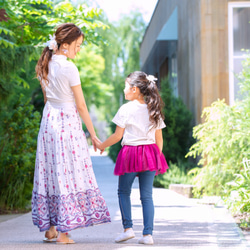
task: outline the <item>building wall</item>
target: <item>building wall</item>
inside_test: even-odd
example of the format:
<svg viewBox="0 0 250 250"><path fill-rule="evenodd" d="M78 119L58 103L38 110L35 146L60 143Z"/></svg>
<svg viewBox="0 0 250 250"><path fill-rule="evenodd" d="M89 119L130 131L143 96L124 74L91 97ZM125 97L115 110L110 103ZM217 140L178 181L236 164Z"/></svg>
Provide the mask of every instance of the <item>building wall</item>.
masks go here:
<svg viewBox="0 0 250 250"><path fill-rule="evenodd" d="M200 29L200 0L182 1L184 0L159 0L149 25L145 33L143 41L141 45L141 54L140 52L141 65L144 65L151 50L153 49L155 41L160 31L169 18L176 7L178 8L178 40L177 51L178 73L178 94L183 100L195 117L194 122L196 124L200 121L198 118L201 113L202 98L201 83L201 62Z"/></svg>
<svg viewBox="0 0 250 250"><path fill-rule="evenodd" d="M177 49L178 71L178 93L190 110L194 115L194 124L200 123L202 110L206 107L211 105L215 101L219 99L225 99L226 103L229 103L228 49L228 2L232 2L231 0L190 0L186 1L180 0L159 0L148 28L145 33L143 41L141 45L141 65L145 63L147 58L155 43L155 41L161 29L167 21L174 9L178 6L178 44ZM242 2L239 0L234 0L233 2Z"/></svg>
<svg viewBox="0 0 250 250"><path fill-rule="evenodd" d="M154 46L156 38L158 37L158 35L170 16L176 6L176 2L180 2L183 0L159 0L157 4L156 8L151 19L151 21L145 33L141 46L140 61L141 65L144 65L148 57Z"/></svg>
<svg viewBox="0 0 250 250"><path fill-rule="evenodd" d="M201 21L200 4L200 0L194 0L190 1L185 1L185 6L181 0L182 4L179 3L178 10L178 49L177 53L178 57L178 85L179 95L187 106L194 116L194 125L200 122L199 118L202 110L201 106L202 100L201 77L201 50L200 25Z"/></svg>
<svg viewBox="0 0 250 250"><path fill-rule="evenodd" d="M229 102L229 92L228 57L228 2L230 1L224 0L217 1L209 0L201 0L201 58L202 64L201 71L202 93L202 108L210 106L212 102L218 99L225 99L228 104Z"/></svg>

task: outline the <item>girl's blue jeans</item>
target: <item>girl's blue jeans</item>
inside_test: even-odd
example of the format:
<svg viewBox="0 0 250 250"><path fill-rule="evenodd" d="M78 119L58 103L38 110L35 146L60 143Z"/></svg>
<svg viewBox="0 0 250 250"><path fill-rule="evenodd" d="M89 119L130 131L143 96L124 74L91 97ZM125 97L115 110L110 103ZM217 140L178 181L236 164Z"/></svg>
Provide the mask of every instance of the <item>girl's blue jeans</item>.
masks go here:
<svg viewBox="0 0 250 250"><path fill-rule="evenodd" d="M154 207L152 195L153 183L154 177L155 175L155 171L146 171L144 172L126 173L123 175L119 176L118 191L119 204L122 218L122 221L124 229L133 227L131 212L131 202L130 197L132 185L134 180L137 175L139 179L140 198L143 212L143 225L144 223L143 235L152 234L153 229L154 213Z"/></svg>

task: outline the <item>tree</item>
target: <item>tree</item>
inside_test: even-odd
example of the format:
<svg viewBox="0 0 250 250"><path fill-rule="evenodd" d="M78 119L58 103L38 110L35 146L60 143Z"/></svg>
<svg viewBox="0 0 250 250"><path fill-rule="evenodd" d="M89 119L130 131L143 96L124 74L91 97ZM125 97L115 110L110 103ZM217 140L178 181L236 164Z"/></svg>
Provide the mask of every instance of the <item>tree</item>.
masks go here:
<svg viewBox="0 0 250 250"><path fill-rule="evenodd" d="M84 4L74 7L69 1L60 2L54 5L53 1L45 0L41 0L38 2L34 0L14 0L6 1L0 0L2 5L2 9L4 9L8 18L0 22L0 66L1 70L0 93L0 101L7 98L13 88L13 85L22 85L27 88L29 87L29 83L19 76L24 72L27 72L27 67L32 59L38 59L39 53L40 51L36 49L36 46L40 46L48 39L48 35L53 33L56 25L66 22L73 22L80 27L81 27L86 36L86 43L98 43L102 38L94 31L98 28L106 29L107 27L98 18L101 11L97 9L90 9ZM8 85L4 84L8 81Z"/></svg>
<svg viewBox="0 0 250 250"><path fill-rule="evenodd" d="M98 107L102 106L106 106L106 105L111 97L112 85L108 84L108 83L103 81L102 76L103 72L105 68L105 61L101 54L100 48L94 45L87 45L81 50L78 56L78 60L76 60L76 64L79 70L81 79L82 87L87 104L90 105L94 104Z"/></svg>
<svg viewBox="0 0 250 250"><path fill-rule="evenodd" d="M105 69L102 76L103 81L111 84L113 88L113 96L110 100L111 105L110 106L110 112L106 115L106 119L110 121L119 108L124 102L123 96L123 92L126 76L133 71L140 70L139 54L140 52L140 43L145 30L146 26L141 13L137 12L133 12L129 15L122 16L119 22L113 24L109 24L110 29L104 31L100 31L100 33L108 43L108 45L104 44L101 44L102 50L102 54L105 59ZM114 161L121 147L120 142L110 147L109 155ZM111 122L110 126L112 131L116 130L115 129L115 125ZM106 22L105 16L102 21Z"/></svg>

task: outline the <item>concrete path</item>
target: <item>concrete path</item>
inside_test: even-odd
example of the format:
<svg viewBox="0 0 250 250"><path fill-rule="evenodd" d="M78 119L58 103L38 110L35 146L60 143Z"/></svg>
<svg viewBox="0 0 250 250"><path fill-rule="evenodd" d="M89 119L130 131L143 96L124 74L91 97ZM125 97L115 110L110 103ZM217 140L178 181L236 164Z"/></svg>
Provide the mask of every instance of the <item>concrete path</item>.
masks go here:
<svg viewBox="0 0 250 250"><path fill-rule="evenodd" d="M33 226L30 213L19 216L0 223L0 249L67 249L105 250L120 249L124 250L141 249L210 249L214 250L219 249L234 249L241 250L250 249L250 245L244 237L241 231L237 226L232 218L224 207L217 207L199 204L196 199L188 199L170 190L155 188L154 193L155 212L154 245L150 246L141 245L137 243L142 231L142 215L139 197L138 182L134 183L132 195L134 230L137 237L121 244L114 243L114 238L122 232L122 228L120 215L117 198L117 177L113 175L114 163L106 156L93 156L92 158L94 169L99 187L107 203L112 217L112 223L71 231L71 237L78 243L73 245L57 245L54 243L42 243L44 233L40 233L37 227Z"/></svg>

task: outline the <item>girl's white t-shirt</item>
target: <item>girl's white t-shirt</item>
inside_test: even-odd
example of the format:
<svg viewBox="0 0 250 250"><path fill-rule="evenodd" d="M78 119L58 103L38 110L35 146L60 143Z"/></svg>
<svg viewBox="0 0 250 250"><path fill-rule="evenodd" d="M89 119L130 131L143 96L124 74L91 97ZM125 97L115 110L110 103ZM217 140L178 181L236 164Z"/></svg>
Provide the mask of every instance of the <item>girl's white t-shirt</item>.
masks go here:
<svg viewBox="0 0 250 250"><path fill-rule="evenodd" d="M153 144L155 143L155 131L162 128L167 127L161 118L159 125L154 129L152 125L149 120L149 115L147 107L147 104L142 104L135 100L127 103L121 106L115 116L112 120L115 124L122 128L125 128L123 137L121 145L129 145L133 146Z"/></svg>
<svg viewBox="0 0 250 250"><path fill-rule="evenodd" d="M45 85L46 96L48 101L57 102L74 102L74 95L71 89L72 86L80 85L81 83L78 69L77 68L73 62L67 60L67 57L63 55L53 55L51 60L49 63L48 84L47 86Z"/></svg>

